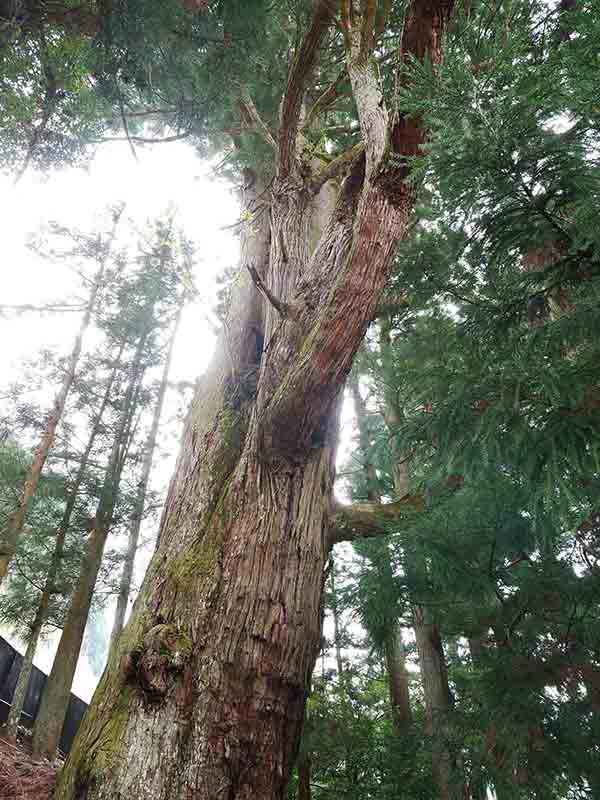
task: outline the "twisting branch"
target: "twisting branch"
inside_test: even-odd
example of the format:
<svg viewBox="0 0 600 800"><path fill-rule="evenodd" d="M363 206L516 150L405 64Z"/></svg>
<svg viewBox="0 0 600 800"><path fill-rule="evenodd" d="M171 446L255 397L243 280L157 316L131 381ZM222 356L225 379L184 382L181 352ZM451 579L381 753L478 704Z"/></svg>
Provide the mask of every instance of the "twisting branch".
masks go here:
<svg viewBox="0 0 600 800"><path fill-rule="evenodd" d="M393 503L386 504L378 503L358 503L350 505L335 503L330 517L329 538L330 545L346 541L354 541L360 539L388 535L409 527L414 523L416 517L424 512L426 507L424 497L420 495L407 495Z"/></svg>
<svg viewBox="0 0 600 800"><path fill-rule="evenodd" d="M290 316L292 307L275 296L266 285L255 267L251 264L247 264L246 266L253 282L257 289L274 308L280 315L283 318Z"/></svg>
<svg viewBox="0 0 600 800"><path fill-rule="evenodd" d="M277 152L277 144L275 139L268 127L261 117L246 86L241 86L241 100L240 102L242 109L252 126L273 149Z"/></svg>
<svg viewBox="0 0 600 800"><path fill-rule="evenodd" d="M289 75L282 106L280 130L279 135L279 173L281 177L287 176L291 170L294 161L301 106L304 94L305 83L313 68L319 50L326 33L334 18L337 4L334 0L316 0L315 6L311 22L302 44L294 59Z"/></svg>

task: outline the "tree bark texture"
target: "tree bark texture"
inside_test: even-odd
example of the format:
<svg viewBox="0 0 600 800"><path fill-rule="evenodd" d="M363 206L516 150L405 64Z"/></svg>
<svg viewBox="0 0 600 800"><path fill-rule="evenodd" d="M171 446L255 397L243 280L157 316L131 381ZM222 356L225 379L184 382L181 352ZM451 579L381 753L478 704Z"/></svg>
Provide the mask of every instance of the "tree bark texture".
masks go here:
<svg viewBox="0 0 600 800"><path fill-rule="evenodd" d="M115 214L112 229L100 260L99 268L94 278L88 301L74 345L68 360L62 384L47 418L46 425L21 490L16 507L8 522L4 541L0 542L0 585L5 578L26 520L27 508L36 491L42 471L55 438L56 430L63 414L69 393L75 379L75 375L82 348L84 334L88 328L102 281L107 260L115 236L120 214Z"/></svg>
<svg viewBox="0 0 600 800"><path fill-rule="evenodd" d="M95 417L85 450L82 455L77 473L69 494L61 522L57 531L54 550L35 618L27 642L27 646L12 701L9 715L3 730L3 736L14 740L21 716L33 667L33 661L41 633L47 618L50 602L56 590L55 582L60 569L66 536L69 529L74 508L92 450L105 412L109 401L123 347L122 345L110 375L100 407Z"/></svg>
<svg viewBox="0 0 600 800"><path fill-rule="evenodd" d="M166 500L158 546L126 628L104 674L55 792L57 800L283 800L298 747L311 672L319 649L324 571L330 548L328 534L339 396L355 353L377 307L395 249L409 222L414 200L404 169L392 167L380 176L387 157L386 142L373 140L369 117L378 113L370 93L360 91L376 71L362 66L353 79L368 156L352 161L332 214L319 225L321 236L315 236L314 196L296 158L298 119L303 93L336 4L318 1L304 41L294 59L282 108L277 172L268 190L269 213L254 213L242 242L242 271L234 288L229 317L214 358L198 390L187 421L177 468ZM252 213L266 196L262 182L249 174L245 188L245 206ZM351 53L347 69L355 69Z"/></svg>
<svg viewBox="0 0 600 800"><path fill-rule="evenodd" d="M53 759L56 755L67 710L69 697L92 601L93 594L112 520L117 499L124 458L124 442L129 442L129 433L135 409L135 395L139 387L143 371L142 362L148 331L144 331L140 337L132 365L130 377L114 437L95 516L95 524L89 536L79 578L70 601L57 651L42 699L34 727L32 746L34 753Z"/></svg>
<svg viewBox="0 0 600 800"><path fill-rule="evenodd" d="M126 553L121 576L114 621L110 641L110 650L114 647L123 629L131 587L135 558L138 546L140 530L143 517L147 491L152 465L158 430L168 383L168 378L171 366L173 349L181 317L182 307L178 311L166 354L161 381L155 405L151 426L145 446L142 468L137 493L135 506L131 522Z"/></svg>

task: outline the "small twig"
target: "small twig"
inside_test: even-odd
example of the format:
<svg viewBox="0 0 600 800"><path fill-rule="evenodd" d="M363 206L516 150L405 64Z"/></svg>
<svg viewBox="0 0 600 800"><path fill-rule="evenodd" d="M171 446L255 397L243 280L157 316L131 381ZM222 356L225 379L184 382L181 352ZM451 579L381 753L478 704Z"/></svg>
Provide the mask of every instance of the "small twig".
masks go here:
<svg viewBox="0 0 600 800"><path fill-rule="evenodd" d="M283 302L273 295L273 294L265 284L262 278L254 266L248 263L246 266L250 274L252 280L257 289L274 308L279 313L282 318L286 318L290 315L291 307L289 304Z"/></svg>

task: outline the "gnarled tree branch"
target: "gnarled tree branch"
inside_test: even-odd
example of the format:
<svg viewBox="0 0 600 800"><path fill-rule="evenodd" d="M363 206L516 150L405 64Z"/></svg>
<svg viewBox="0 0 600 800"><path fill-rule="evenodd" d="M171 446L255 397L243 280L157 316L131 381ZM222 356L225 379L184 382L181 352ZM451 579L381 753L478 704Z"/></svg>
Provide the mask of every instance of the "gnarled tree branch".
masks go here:
<svg viewBox="0 0 600 800"><path fill-rule="evenodd" d="M330 518L329 539L330 545L342 542L391 534L411 526L418 515L423 513L425 509L425 501L423 495L413 495L409 494L394 502L386 504L370 502L345 505L338 503L334 504Z"/></svg>
<svg viewBox="0 0 600 800"><path fill-rule="evenodd" d="M241 86L241 99L240 104L242 109L252 126L273 149L277 152L277 144L273 135L266 124L261 117L246 86Z"/></svg>

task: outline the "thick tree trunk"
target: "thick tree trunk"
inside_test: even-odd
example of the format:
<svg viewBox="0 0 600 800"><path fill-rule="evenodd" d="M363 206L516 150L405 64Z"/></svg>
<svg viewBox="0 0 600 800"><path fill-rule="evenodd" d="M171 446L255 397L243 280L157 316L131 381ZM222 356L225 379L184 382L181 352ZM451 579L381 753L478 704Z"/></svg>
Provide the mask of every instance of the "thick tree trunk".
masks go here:
<svg viewBox="0 0 600 800"><path fill-rule="evenodd" d="M103 554L118 496L120 479L124 460L124 442L128 441L131 424L135 409L134 399L140 383L143 372L141 364L148 332L146 331L140 337L137 347L119 421L116 429L95 518L95 523L87 542L86 552L76 587L70 601L57 651L35 722L32 744L34 754L55 758L67 709L69 697L91 605L95 585L102 561Z"/></svg>
<svg viewBox="0 0 600 800"><path fill-rule="evenodd" d="M33 661L41 633L45 624L51 599L56 590L55 583L61 564L66 536L69 529L78 494L87 468L88 461L100 428L100 424L109 401L123 347L121 346L113 369L109 378L99 410L95 416L90 435L80 462L76 476L70 491L61 522L57 531L55 545L51 563L47 574L28 642L11 705L11 709L2 734L9 739L15 739L33 667Z"/></svg>
<svg viewBox="0 0 600 800"><path fill-rule="evenodd" d="M181 317L182 307L177 314L165 359L162 377L156 401L151 425L145 447L144 456L134 511L132 516L125 559L123 565L109 650L114 647L123 629L131 587L134 566L145 505L148 484L150 476L160 420L167 388L174 344Z"/></svg>
<svg viewBox="0 0 600 800"><path fill-rule="evenodd" d="M323 578L330 545L328 534L339 396L355 353L375 311L396 247L408 224L414 200L404 167L387 169L389 139L376 121L384 108L375 65L349 57L348 65L365 143L365 158L353 161L336 205L312 254L313 182L305 183L296 157L299 116L305 85L334 14L335 3L317 0L307 33L294 58L281 111L277 173L270 189L270 220L259 214L242 248L242 260L265 298L263 302L246 269L236 284L230 315L219 349L197 393L187 424L177 469L167 497L158 546L128 624L104 674L55 792L56 800L282 800L297 751L311 672L320 645ZM428 26L418 26L436 46L444 17L436 4ZM415 153L423 136L411 140L402 154Z"/></svg>
<svg viewBox="0 0 600 800"><path fill-rule="evenodd" d="M4 541L0 542L0 585L6 576L11 561L16 549L17 542L25 523L28 505L36 491L41 474L54 441L56 430L63 414L68 396L75 378L75 373L81 352L84 335L89 325L96 300L102 281L107 260L116 232L117 226L121 213L115 214L108 244L101 257L98 270L94 278L88 301L72 351L68 360L62 384L47 419L45 428L24 482L18 500L17 505L8 522Z"/></svg>

